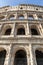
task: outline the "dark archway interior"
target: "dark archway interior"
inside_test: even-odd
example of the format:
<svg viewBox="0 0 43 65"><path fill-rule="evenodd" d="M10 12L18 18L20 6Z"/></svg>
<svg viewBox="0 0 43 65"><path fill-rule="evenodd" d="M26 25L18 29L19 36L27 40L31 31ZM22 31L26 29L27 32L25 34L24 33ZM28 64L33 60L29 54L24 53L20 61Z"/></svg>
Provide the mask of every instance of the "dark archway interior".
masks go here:
<svg viewBox="0 0 43 65"><path fill-rule="evenodd" d="M38 50L35 51L36 57L37 65L43 65L43 52L42 52Z"/></svg>
<svg viewBox="0 0 43 65"><path fill-rule="evenodd" d="M27 61L26 52L22 50L20 50L16 52L15 57L14 63L16 63L13 65L27 65Z"/></svg>
<svg viewBox="0 0 43 65"><path fill-rule="evenodd" d="M36 29L32 28L31 30L31 34L34 35L39 35Z"/></svg>
<svg viewBox="0 0 43 65"><path fill-rule="evenodd" d="M10 28L5 31L5 35L10 35L11 32L11 28Z"/></svg>
<svg viewBox="0 0 43 65"><path fill-rule="evenodd" d="M20 27L17 31L17 35L25 35L25 29L21 28Z"/></svg>
<svg viewBox="0 0 43 65"><path fill-rule="evenodd" d="M12 15L8 18L11 20L15 19L14 18L14 15Z"/></svg>
<svg viewBox="0 0 43 65"><path fill-rule="evenodd" d="M2 50L1 52L0 50L0 65L4 65L4 63L6 55L6 50Z"/></svg>

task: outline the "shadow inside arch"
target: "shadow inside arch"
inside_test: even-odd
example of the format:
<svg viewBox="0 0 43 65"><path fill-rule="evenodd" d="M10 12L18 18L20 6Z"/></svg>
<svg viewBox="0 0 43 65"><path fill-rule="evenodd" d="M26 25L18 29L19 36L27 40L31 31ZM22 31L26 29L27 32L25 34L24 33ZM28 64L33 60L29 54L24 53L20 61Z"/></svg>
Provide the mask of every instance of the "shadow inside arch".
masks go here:
<svg viewBox="0 0 43 65"><path fill-rule="evenodd" d="M27 61L26 52L23 50L18 50L15 55L14 64L15 65L27 65Z"/></svg>
<svg viewBox="0 0 43 65"><path fill-rule="evenodd" d="M4 50L0 50L0 65L4 65L6 54L6 50L2 49Z"/></svg>

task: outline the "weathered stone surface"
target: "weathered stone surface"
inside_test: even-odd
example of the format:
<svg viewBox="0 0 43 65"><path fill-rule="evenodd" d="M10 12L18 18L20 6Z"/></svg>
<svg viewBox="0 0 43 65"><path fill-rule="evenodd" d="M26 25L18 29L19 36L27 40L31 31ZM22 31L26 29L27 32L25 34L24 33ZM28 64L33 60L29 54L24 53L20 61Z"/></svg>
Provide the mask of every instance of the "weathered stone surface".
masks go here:
<svg viewBox="0 0 43 65"><path fill-rule="evenodd" d="M26 52L27 64L28 65L37 65L37 63L35 53L36 50L39 50L43 52L43 10L43 6L31 5L20 5L16 6L10 6L12 7L8 6L0 8L0 51L5 50L6 50L6 55L5 60L3 65L12 65L16 64L14 63L15 55L18 50L24 50ZM17 35L17 31L19 28L23 28L25 31L25 35ZM31 28L35 28L39 34L40 35L32 35L31 32ZM11 28L10 35L5 35L5 31L8 29ZM29 15L33 17L33 19L28 19ZM42 18L38 18L38 16L41 16ZM18 18L21 17L21 19ZM23 15L23 20L22 18Z"/></svg>

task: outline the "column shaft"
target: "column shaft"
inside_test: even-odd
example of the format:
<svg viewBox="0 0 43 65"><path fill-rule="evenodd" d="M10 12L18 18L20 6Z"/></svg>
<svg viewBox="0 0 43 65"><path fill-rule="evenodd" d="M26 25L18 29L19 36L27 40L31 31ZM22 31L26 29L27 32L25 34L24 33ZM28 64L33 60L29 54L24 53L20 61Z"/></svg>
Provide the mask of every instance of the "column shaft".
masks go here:
<svg viewBox="0 0 43 65"><path fill-rule="evenodd" d="M8 52L7 50L7 53L4 65L11 65L11 49L12 45L11 44Z"/></svg>
<svg viewBox="0 0 43 65"><path fill-rule="evenodd" d="M14 24L12 28L11 35L14 35L15 23Z"/></svg>
<svg viewBox="0 0 43 65"><path fill-rule="evenodd" d="M33 54L32 49L32 45L30 43L29 47L30 53L30 57L31 65L35 65L33 63Z"/></svg>
<svg viewBox="0 0 43 65"><path fill-rule="evenodd" d="M27 21L27 24L26 35L29 35L29 26Z"/></svg>

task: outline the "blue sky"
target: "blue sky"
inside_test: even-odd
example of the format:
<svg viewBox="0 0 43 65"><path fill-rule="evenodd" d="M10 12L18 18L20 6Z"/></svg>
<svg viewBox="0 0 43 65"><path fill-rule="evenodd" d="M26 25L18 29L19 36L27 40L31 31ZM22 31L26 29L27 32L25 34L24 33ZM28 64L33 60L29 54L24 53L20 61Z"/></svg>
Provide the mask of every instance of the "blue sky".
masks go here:
<svg viewBox="0 0 43 65"><path fill-rule="evenodd" d="M15 6L21 4L30 4L41 5L43 6L43 0L0 0L0 7L7 6L7 5L11 6Z"/></svg>

